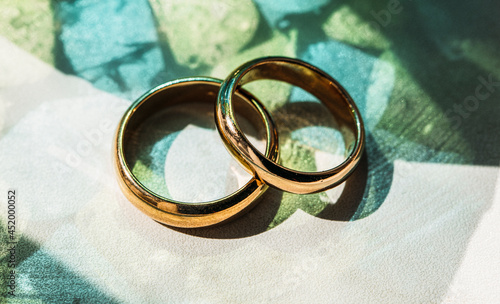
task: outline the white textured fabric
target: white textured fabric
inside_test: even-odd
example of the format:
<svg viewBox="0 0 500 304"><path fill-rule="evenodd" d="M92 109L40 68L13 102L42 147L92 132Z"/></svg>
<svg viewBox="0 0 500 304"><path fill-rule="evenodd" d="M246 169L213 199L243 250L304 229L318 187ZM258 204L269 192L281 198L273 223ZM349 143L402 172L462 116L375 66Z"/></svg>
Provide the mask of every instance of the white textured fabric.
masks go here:
<svg viewBox="0 0 500 304"><path fill-rule="evenodd" d="M0 113L3 125L0 141L0 195L4 196L10 187L18 190L18 231L38 246L36 252L18 265L18 273L29 273L29 268L48 256L76 276L90 283L100 292L120 302L133 303L423 303L435 302L456 303L494 303L499 301L500 257L500 183L498 167L486 167L410 162L399 160L394 163L393 181L388 196L378 210L366 218L351 223L320 219L300 211L273 229L239 238L224 238L225 231L248 229L268 208L265 200L246 216L228 225L206 230L204 235L167 228L154 222L131 205L119 191L112 168L111 147L114 129L129 102L95 89L85 81L62 74L33 58L4 39L0 39ZM19 276L18 288L26 294L37 284L32 277ZM4 221L7 210L3 199L0 212Z"/></svg>

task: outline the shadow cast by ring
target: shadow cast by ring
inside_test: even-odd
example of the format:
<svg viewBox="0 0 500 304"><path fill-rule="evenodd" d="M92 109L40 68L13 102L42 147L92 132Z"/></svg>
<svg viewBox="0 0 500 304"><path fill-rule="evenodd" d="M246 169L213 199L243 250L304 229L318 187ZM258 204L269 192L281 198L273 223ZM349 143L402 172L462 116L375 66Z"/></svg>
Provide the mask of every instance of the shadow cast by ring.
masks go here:
<svg viewBox="0 0 500 304"><path fill-rule="evenodd" d="M336 202L331 202L320 212L314 216L320 219L345 222L358 220L368 216L376 211L384 203L391 186L394 169L393 164L386 159L378 148L376 141L371 134L367 131L365 152L357 168L346 181L342 193ZM189 235L205 238L224 239L231 239L248 237L262 233L268 230L276 215L283 199L283 191L271 188L258 200L260 200L252 210L238 218L229 222L210 227L191 229L168 227ZM324 109L321 104L309 102L295 102L287 104L273 113L273 117L293 117L292 113L306 111L315 115L324 115ZM292 124L287 124L287 127L293 126L290 132L311 125L310 123L302 119L298 119Z"/></svg>

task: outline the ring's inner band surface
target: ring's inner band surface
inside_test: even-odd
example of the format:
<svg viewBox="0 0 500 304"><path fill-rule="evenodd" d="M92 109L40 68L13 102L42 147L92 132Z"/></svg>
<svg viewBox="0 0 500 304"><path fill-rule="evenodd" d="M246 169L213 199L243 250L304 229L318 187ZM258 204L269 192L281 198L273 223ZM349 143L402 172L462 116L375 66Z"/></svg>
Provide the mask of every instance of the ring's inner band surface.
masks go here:
<svg viewBox="0 0 500 304"><path fill-rule="evenodd" d="M257 65L247 71L240 80L239 85L243 86L248 83L253 81L266 79L286 82L299 87L310 93L320 100L328 109L331 112L339 126L339 130L343 136L346 148L345 153L346 156L350 154L354 148L356 139L356 123L351 105L346 101L346 97L342 91L333 83L327 78L316 70L312 70L301 65L293 64L286 62L274 61L263 64ZM233 102L231 104L235 106L239 103Z"/></svg>
<svg viewBox="0 0 500 304"><path fill-rule="evenodd" d="M133 134L147 118L164 109L188 102L206 102L214 105L220 87L221 81L205 78L188 79L170 83L163 87L155 89L139 99L125 115L117 132L116 149L116 162L120 185L127 198L139 209L154 219L165 224L180 227L202 227L217 224L241 214L243 210L248 210L262 193L267 189L267 185L253 178L237 191L217 200L199 203L186 203L167 198L152 192L141 184L131 171L125 152L126 145L137 144L132 141ZM236 95L238 100L238 112L259 129L263 125L266 136L266 155L272 159L277 160L277 136L274 131L274 125L268 114L252 95L244 91L238 91Z"/></svg>

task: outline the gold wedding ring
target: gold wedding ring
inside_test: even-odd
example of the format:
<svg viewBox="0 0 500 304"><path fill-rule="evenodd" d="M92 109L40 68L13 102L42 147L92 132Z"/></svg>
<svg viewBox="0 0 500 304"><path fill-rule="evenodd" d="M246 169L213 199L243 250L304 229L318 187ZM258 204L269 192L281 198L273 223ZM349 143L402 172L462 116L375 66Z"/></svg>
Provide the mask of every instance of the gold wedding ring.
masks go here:
<svg viewBox="0 0 500 304"><path fill-rule="evenodd" d="M253 178L237 191L225 197L218 200L200 203L189 203L176 201L154 193L145 187L132 173L125 155L125 147L130 143L131 135L146 118L166 107L190 101L208 102L214 105L221 85L222 81L210 78L187 78L169 82L153 89L145 94L132 104L123 116L116 133L114 144L114 162L118 177L119 184L126 197L139 209L150 217L157 221L171 226L188 228L208 226L220 223L241 214L252 206L268 186L259 179ZM249 110L244 112L254 112L265 127L267 140L265 154L267 158L276 161L278 157L278 141L276 129L271 118L262 104L249 93L244 90L238 90L233 94L239 102L245 104Z"/></svg>
<svg viewBox="0 0 500 304"><path fill-rule="evenodd" d="M333 78L321 70L300 60L282 57L266 57L251 61L239 67L225 81L209 78L189 78L174 80L151 90L134 102L126 112L119 124L114 143L114 160L120 187L125 195L136 207L156 221L172 226L188 228L210 226L233 218L250 209L269 186L289 192L301 194L316 193L337 186L348 178L360 161L365 146L365 134L362 118L353 100L344 88ZM200 203L186 203L167 198L153 192L146 187L134 176L126 159L125 149L130 143L133 133L147 117L169 106L180 104L188 101L200 101L215 104L215 122L223 142L229 152L253 177L241 189L219 200ZM331 169L319 172L303 172L287 168L278 163L278 133L271 117L265 108L253 95L241 88L244 84L261 79L278 80L297 86L313 94L325 105L335 118L344 139L346 150L346 159L339 165ZM253 113L259 124L263 125L266 133L267 141L264 155L251 144L236 121L235 107L243 107L245 111L236 111L240 113Z"/></svg>
<svg viewBox="0 0 500 304"><path fill-rule="evenodd" d="M320 192L339 185L353 172L360 160L364 149L365 136L362 118L354 102L347 92L337 81L321 70L300 60L282 57L267 57L251 61L237 68L224 82L219 92L215 111L216 125L226 147L236 160L258 179L273 187L293 193L304 194ZM261 79L266 79L283 81L299 87L311 93L321 101L336 118L345 141L347 158L338 166L328 170L319 172L302 172L280 166L276 161L261 153L248 141L236 121L233 110L234 98L240 87L250 82Z"/></svg>

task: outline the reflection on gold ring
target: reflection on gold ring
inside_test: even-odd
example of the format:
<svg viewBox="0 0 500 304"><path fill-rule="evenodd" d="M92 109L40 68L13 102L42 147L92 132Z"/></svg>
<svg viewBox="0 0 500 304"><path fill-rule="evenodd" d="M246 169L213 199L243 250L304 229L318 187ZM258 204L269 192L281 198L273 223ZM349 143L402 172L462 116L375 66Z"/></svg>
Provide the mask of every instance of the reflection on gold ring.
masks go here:
<svg viewBox="0 0 500 304"><path fill-rule="evenodd" d="M120 186L126 197L140 210L158 222L171 226L188 228L209 226L220 223L239 215L250 209L261 195L267 190L268 186L260 180L253 178L237 191L223 198L213 201L198 203L186 203L166 198L149 190L132 174L125 156L125 147L130 139L130 134L146 117L150 116L161 108L194 99L215 104L216 96L222 81L210 78L185 78L170 82L153 89L134 102L123 116L116 133L114 144L114 162ZM243 90L238 90L237 95L255 113L264 124L267 138L266 150L265 155L274 160L278 159L278 139L274 124L266 110L252 95Z"/></svg>

